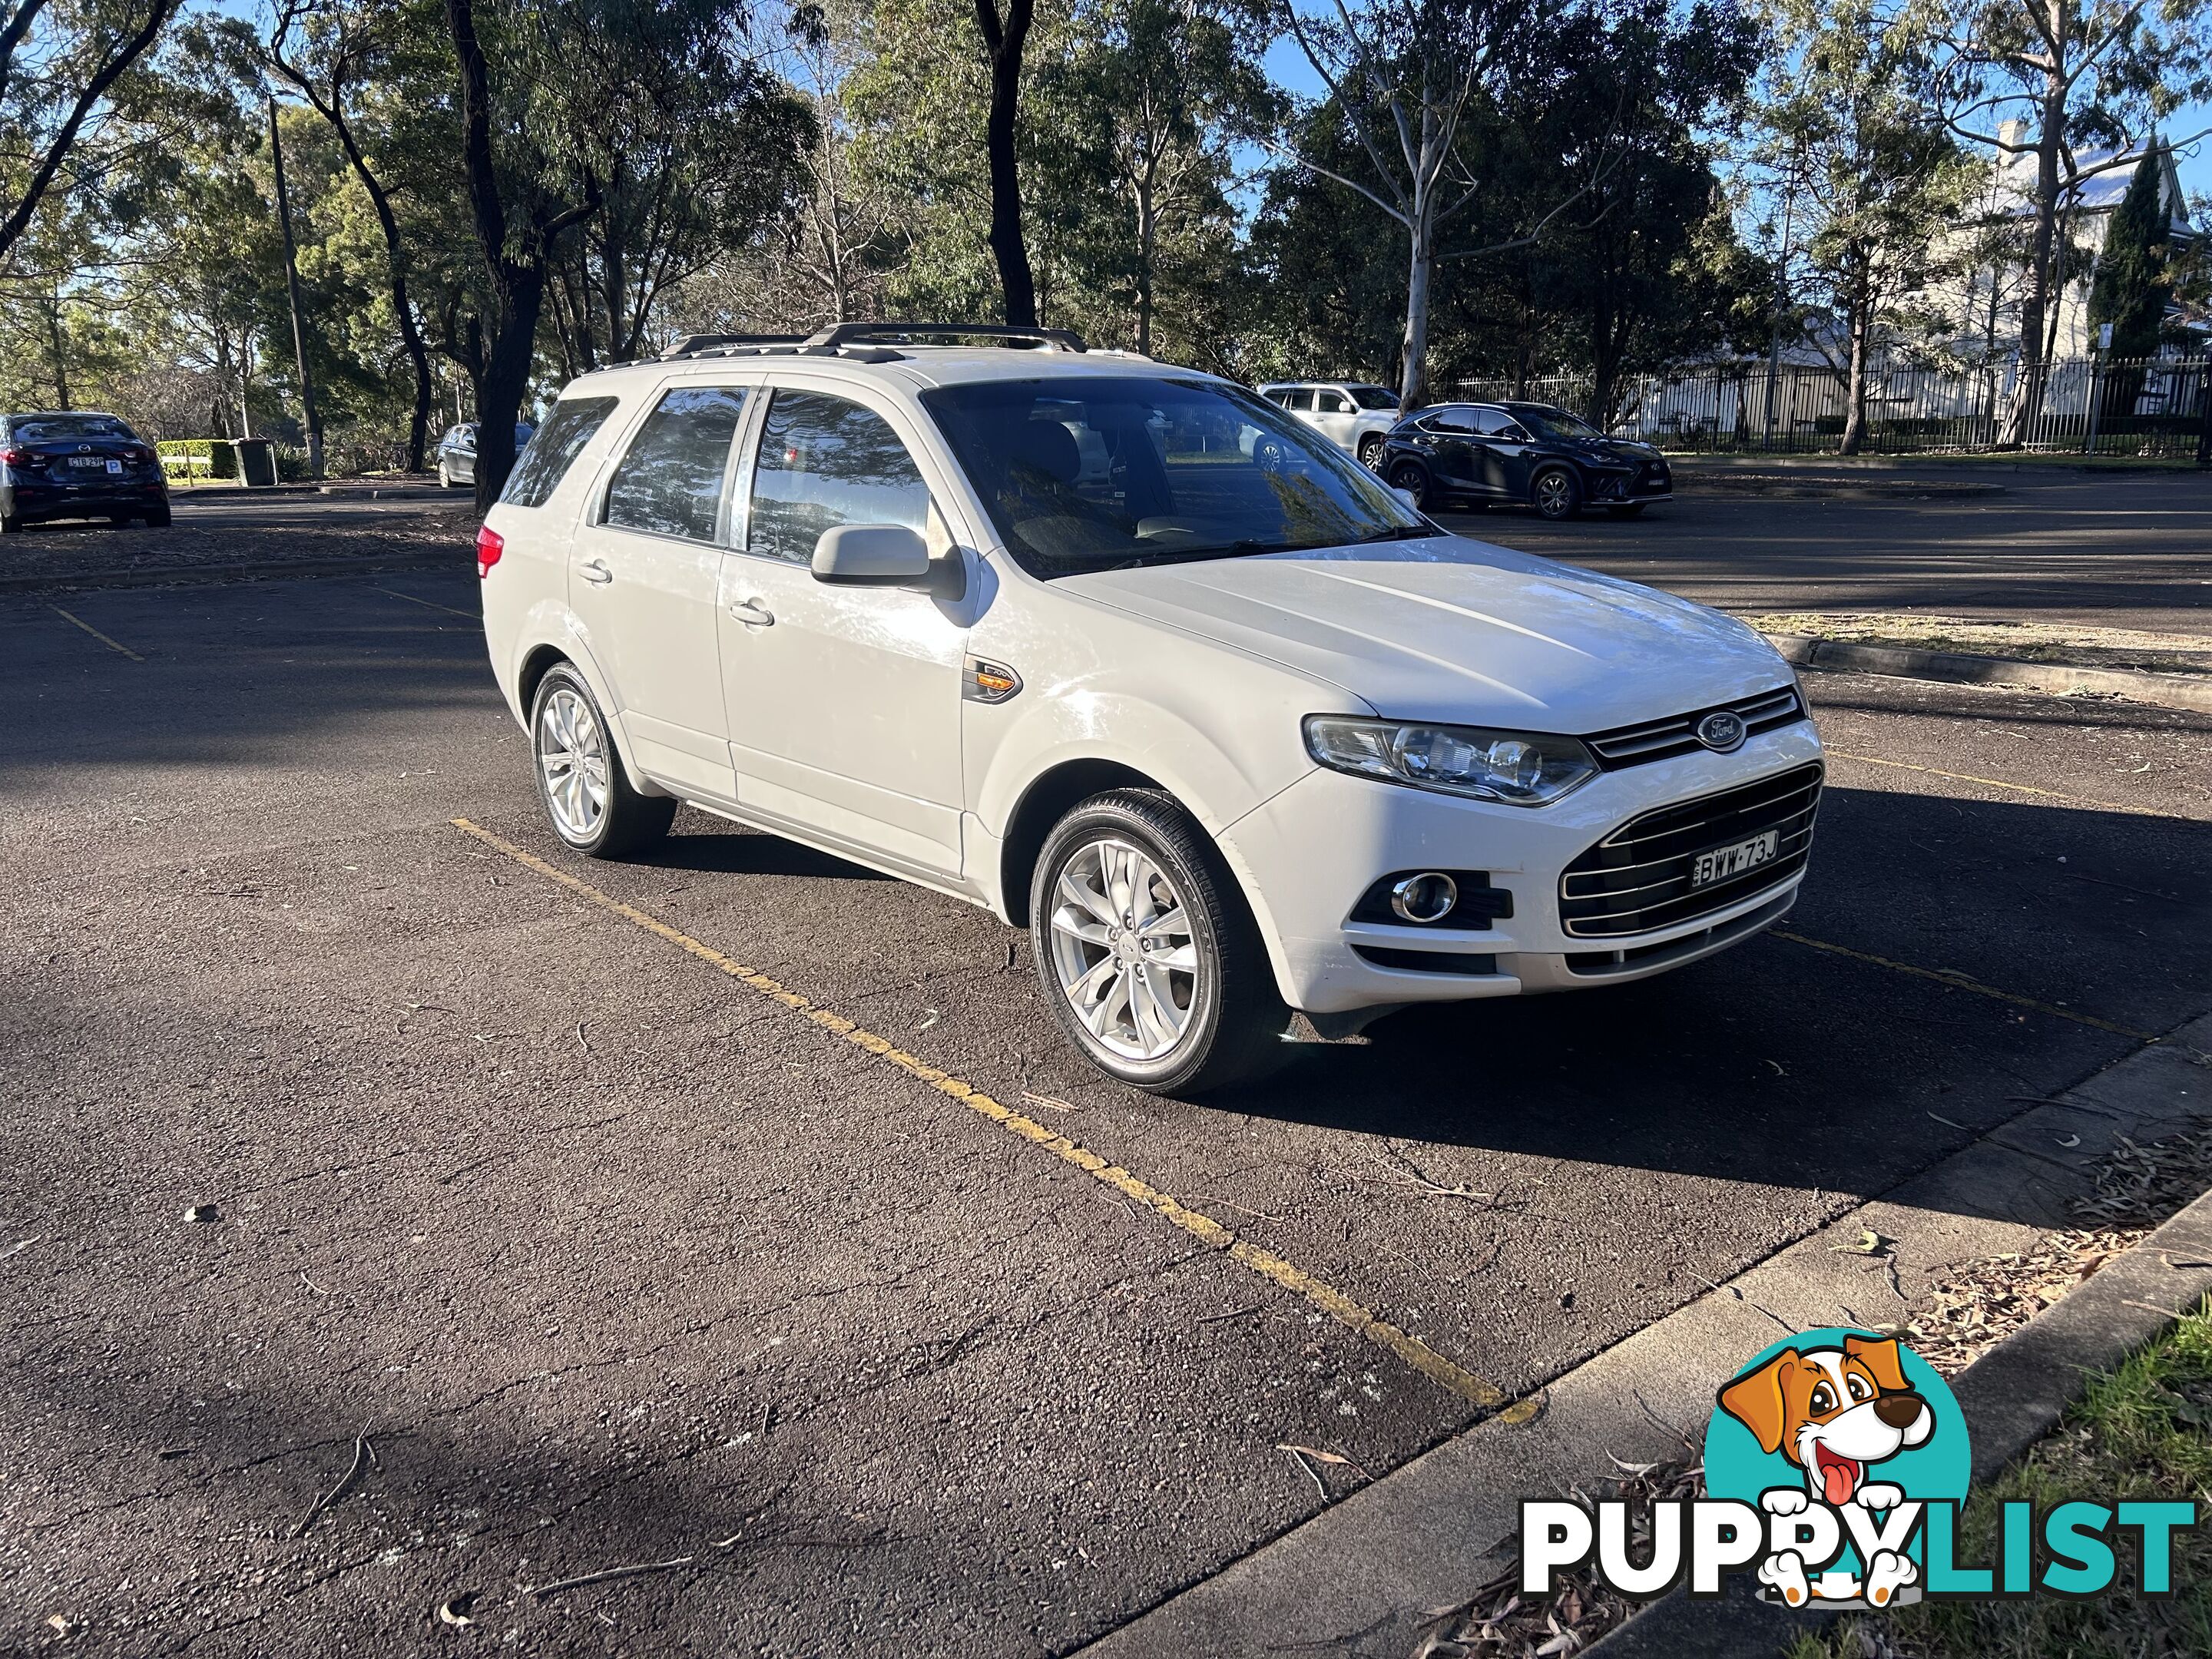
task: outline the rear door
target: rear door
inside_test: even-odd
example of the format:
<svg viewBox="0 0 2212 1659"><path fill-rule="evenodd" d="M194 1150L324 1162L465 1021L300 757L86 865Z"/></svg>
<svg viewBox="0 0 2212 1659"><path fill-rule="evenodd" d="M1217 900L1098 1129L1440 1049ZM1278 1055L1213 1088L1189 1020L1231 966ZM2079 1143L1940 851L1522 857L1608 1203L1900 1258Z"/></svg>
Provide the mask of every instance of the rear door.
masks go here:
<svg viewBox="0 0 2212 1659"><path fill-rule="evenodd" d="M728 520L732 445L752 389L739 376L709 382L690 380L666 386L650 399L570 545L568 605L608 684L641 769L666 786L724 802L736 799L718 663L717 605L720 562Z"/></svg>
<svg viewBox="0 0 2212 1659"><path fill-rule="evenodd" d="M843 383L816 383L792 371L777 375L753 446L749 502L724 563L719 621L731 758L745 813L919 874L956 878L962 867L961 680L968 633L963 593L974 569L915 457L929 453L918 428L896 402ZM933 591L822 584L812 577L811 557L821 533L836 524L899 524L921 531L949 580Z"/></svg>
<svg viewBox="0 0 2212 1659"><path fill-rule="evenodd" d="M1504 410L1486 408L1476 411L1481 438L1483 473L1492 495L1510 500L1526 499L1532 470L1533 437L1511 414Z"/></svg>

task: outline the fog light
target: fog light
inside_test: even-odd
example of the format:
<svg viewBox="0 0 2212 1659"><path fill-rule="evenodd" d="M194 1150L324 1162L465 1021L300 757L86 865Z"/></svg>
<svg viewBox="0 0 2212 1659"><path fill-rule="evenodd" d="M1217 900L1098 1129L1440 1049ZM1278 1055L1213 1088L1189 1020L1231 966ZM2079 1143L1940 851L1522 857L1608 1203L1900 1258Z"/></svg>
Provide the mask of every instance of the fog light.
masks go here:
<svg viewBox="0 0 2212 1659"><path fill-rule="evenodd" d="M1390 893L1391 909L1400 917L1411 923L1425 925L1437 922L1449 914L1456 904L1459 891L1452 877L1437 871L1413 875L1394 884Z"/></svg>

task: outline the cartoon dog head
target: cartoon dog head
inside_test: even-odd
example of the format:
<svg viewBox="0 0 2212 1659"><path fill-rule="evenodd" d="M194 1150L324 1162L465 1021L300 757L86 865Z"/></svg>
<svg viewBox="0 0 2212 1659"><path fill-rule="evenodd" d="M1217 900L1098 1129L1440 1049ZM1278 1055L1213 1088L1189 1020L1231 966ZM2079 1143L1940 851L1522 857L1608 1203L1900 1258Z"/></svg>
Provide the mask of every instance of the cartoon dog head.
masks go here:
<svg viewBox="0 0 2212 1659"><path fill-rule="evenodd" d="M1842 1347L1782 1352L1724 1386L1718 1393L1718 1405L1751 1431L1766 1453L1779 1451L1803 1470L1811 1495L1837 1507L1852 1500L1866 1478L1866 1467L1926 1442L1935 1429L1934 1413L1903 1377L1896 1340L1846 1336Z"/></svg>

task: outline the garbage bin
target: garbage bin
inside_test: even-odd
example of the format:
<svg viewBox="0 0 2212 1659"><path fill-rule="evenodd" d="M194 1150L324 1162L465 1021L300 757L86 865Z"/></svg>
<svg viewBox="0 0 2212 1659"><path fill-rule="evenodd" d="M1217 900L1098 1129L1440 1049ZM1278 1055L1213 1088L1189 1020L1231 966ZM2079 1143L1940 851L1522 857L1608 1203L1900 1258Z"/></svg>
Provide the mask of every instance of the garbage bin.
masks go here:
<svg viewBox="0 0 2212 1659"><path fill-rule="evenodd" d="M277 483L277 472L272 440L254 438L234 441L233 446L238 457L238 474L241 483L247 488L270 487Z"/></svg>

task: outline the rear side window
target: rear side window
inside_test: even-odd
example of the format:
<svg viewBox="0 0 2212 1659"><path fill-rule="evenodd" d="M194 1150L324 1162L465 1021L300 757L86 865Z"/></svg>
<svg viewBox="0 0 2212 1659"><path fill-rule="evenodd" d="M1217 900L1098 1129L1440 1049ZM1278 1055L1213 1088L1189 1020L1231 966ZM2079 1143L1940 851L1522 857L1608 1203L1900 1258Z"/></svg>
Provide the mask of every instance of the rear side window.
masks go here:
<svg viewBox="0 0 2212 1659"><path fill-rule="evenodd" d="M504 503L527 507L541 507L551 495L580 453L617 405L617 398L602 397L562 400L531 439L511 471L501 499ZM455 427L447 441L472 441L472 432L467 427Z"/></svg>
<svg viewBox="0 0 2212 1659"><path fill-rule="evenodd" d="M903 525L928 536L929 493L905 446L886 422L872 411L836 396L781 390L774 394L760 444L751 498L748 551L797 563L810 563L819 536L837 524Z"/></svg>
<svg viewBox="0 0 2212 1659"><path fill-rule="evenodd" d="M686 386L668 390L639 428L610 484L605 524L708 543L714 542L731 447L746 396L742 388Z"/></svg>
<svg viewBox="0 0 2212 1659"><path fill-rule="evenodd" d="M1315 405L1315 392L1310 389L1295 389L1285 394L1282 400L1283 406L1292 410L1311 411Z"/></svg>

